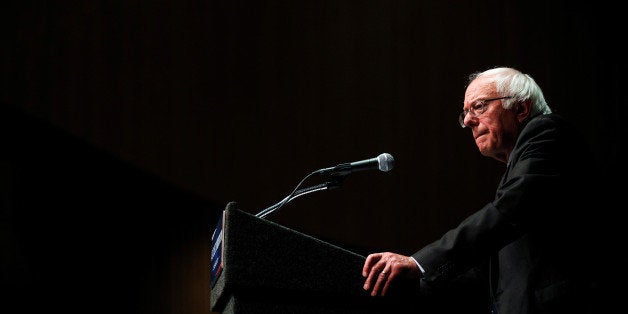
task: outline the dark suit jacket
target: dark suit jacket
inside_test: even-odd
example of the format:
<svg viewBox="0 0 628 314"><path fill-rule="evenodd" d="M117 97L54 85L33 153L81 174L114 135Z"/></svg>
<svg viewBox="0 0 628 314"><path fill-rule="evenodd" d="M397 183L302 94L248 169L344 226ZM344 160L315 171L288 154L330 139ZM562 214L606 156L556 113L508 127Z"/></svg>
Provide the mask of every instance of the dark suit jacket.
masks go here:
<svg viewBox="0 0 628 314"><path fill-rule="evenodd" d="M500 314L521 313L596 313L591 302L590 256L594 238L589 234L595 220L584 215L590 207L593 160L583 139L566 121L554 114L534 116L524 127L517 141L493 200L436 241L412 255L426 271L421 282L421 293L456 304L457 296L453 292L471 295L480 291L485 298L482 303L486 312L494 306ZM460 287L472 287L466 291Z"/></svg>

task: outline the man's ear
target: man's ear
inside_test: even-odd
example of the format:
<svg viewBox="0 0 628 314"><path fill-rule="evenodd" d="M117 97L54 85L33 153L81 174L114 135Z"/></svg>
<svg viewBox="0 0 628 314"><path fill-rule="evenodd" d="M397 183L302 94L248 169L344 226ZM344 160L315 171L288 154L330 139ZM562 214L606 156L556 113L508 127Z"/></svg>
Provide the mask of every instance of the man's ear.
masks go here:
<svg viewBox="0 0 628 314"><path fill-rule="evenodd" d="M530 115L531 108L532 104L530 100L526 100L517 104L516 103L516 108L515 108L518 122L522 122L525 121Z"/></svg>

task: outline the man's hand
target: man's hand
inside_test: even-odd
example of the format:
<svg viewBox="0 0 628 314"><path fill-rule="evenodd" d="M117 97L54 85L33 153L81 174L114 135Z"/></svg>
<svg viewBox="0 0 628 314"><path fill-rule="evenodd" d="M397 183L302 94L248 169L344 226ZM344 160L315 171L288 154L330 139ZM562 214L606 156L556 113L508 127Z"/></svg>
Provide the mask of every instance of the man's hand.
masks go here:
<svg viewBox="0 0 628 314"><path fill-rule="evenodd" d="M365 291L371 290L371 296L384 296L388 291L391 283L399 279L418 279L420 276L420 271L418 266L414 260L408 256L388 252L371 254L367 257L363 269L362 274L366 279L364 286Z"/></svg>

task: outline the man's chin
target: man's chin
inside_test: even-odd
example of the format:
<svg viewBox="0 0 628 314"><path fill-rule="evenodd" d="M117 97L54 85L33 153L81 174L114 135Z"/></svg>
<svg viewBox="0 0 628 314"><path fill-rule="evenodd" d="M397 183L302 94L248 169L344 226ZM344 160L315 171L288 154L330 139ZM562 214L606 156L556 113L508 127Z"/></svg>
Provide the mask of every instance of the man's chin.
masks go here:
<svg viewBox="0 0 628 314"><path fill-rule="evenodd" d="M476 145L481 153L486 150L486 146L485 143L481 137L479 137L475 139L475 141Z"/></svg>
<svg viewBox="0 0 628 314"><path fill-rule="evenodd" d="M480 141L479 140L476 144L481 155L488 157L491 157L490 151L491 153L491 151L484 142Z"/></svg>

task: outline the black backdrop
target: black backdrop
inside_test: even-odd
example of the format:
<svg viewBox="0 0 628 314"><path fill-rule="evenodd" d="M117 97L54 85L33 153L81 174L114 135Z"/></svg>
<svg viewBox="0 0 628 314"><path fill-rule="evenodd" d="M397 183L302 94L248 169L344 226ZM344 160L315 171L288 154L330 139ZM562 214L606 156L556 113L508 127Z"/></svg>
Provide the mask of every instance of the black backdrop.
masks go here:
<svg viewBox="0 0 628 314"><path fill-rule="evenodd" d="M619 45L625 32L619 8L603 2L560 1L135 1L16 1L2 5L0 99L10 107L18 109L76 137L82 143L146 175L202 200L208 213L197 216L210 227L225 202L237 201L245 211L256 212L284 198L306 174L316 169L390 153L397 159L395 169L388 173L368 172L352 174L341 189L300 197L269 218L287 226L364 253L375 250L389 250L409 254L434 239L489 200L504 166L479 155L468 131L460 128L455 118L461 108L467 74L495 66L513 66L534 76L554 110L578 124L586 134L583 140L593 146L603 178L620 179L626 173L620 155L624 140L624 85L625 57ZM135 199L162 204L154 208L156 215L180 217L183 208L143 196ZM623 190L624 184L603 185L606 201ZM594 212L615 221L614 210L604 203ZM196 290L195 307L206 309L206 291ZM57 186L74 185L61 174L56 174ZM207 277L203 274L197 280L184 281L204 288ZM6 206L9 215L24 209L20 206ZM119 184L120 178L104 177L112 185ZM202 265L206 256L201 253L196 265Z"/></svg>

